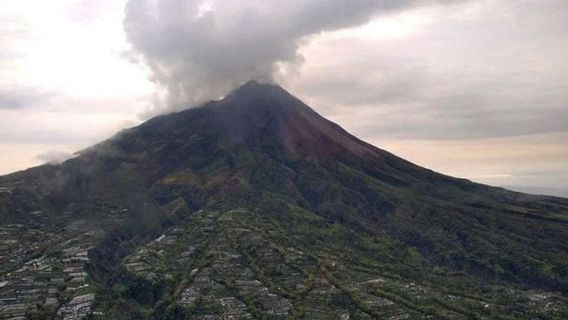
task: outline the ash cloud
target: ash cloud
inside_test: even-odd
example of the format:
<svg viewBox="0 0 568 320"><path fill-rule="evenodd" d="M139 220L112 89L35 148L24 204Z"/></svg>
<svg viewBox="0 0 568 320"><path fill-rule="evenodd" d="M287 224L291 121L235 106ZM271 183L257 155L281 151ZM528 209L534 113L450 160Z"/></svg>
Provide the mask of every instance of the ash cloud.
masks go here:
<svg viewBox="0 0 568 320"><path fill-rule="evenodd" d="M295 71L296 67L302 62L302 57L298 52L301 42L311 35L364 24L377 15L426 4L444 4L458 1L380 0L307 0L290 2L271 0L245 0L241 1L201 0L128 0L124 24L127 36L132 45L132 58L139 58L149 66L153 74L152 79L160 89L155 100L156 111L160 112L186 108L209 99L220 98L234 87L249 80L270 82Z"/></svg>

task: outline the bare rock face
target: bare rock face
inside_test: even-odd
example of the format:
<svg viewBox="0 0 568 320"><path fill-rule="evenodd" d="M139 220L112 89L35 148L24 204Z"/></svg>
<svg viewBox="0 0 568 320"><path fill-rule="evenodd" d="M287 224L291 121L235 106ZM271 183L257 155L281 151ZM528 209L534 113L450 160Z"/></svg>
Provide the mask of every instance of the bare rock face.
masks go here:
<svg viewBox="0 0 568 320"><path fill-rule="evenodd" d="M78 156L59 165L47 165L0 177L0 319L260 319L568 319L568 199L525 195L445 176L415 165L360 140L321 116L279 86L249 82L219 101L211 101L198 108L160 116L81 152Z"/></svg>

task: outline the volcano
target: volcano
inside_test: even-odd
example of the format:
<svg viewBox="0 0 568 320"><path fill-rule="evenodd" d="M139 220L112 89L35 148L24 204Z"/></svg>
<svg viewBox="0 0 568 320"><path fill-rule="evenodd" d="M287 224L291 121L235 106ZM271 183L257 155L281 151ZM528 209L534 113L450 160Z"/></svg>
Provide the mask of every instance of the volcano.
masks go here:
<svg viewBox="0 0 568 320"><path fill-rule="evenodd" d="M319 114L277 85L248 82L219 101L211 101L200 107L157 117L83 151L61 165L46 165L0 177L0 318L65 319L294 319L568 319L568 199L522 194L443 175L411 163L356 138Z"/></svg>

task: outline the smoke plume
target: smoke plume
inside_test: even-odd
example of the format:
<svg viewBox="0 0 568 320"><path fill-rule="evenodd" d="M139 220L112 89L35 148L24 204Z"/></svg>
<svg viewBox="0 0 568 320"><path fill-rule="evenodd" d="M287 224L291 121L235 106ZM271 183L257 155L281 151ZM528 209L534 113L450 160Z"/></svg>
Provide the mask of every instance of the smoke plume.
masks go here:
<svg viewBox="0 0 568 320"><path fill-rule="evenodd" d="M307 0L291 1L269 0L128 0L124 24L127 36L132 45L133 53L149 66L153 74L152 79L157 85L161 93L156 96L157 112L182 109L203 101L221 97L234 87L249 80L270 82L292 72L303 58L297 53L302 40L311 35L364 24L378 14L426 3L452 1L404 0Z"/></svg>

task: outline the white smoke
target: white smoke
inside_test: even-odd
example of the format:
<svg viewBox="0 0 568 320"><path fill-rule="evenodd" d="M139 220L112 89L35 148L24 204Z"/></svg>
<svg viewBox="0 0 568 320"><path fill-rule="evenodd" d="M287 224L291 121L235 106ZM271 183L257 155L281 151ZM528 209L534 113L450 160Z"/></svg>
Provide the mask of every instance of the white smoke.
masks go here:
<svg viewBox="0 0 568 320"><path fill-rule="evenodd" d="M290 1L270 0L128 0L124 26L134 54L140 57L151 69L154 81L162 94L157 95L156 102L157 112L185 108L208 99L221 97L234 87L249 80L272 81L282 74L293 72L303 58L297 53L302 40L311 35L364 24L378 14L428 3L453 2L448 0L296 0Z"/></svg>
<svg viewBox="0 0 568 320"><path fill-rule="evenodd" d="M72 157L76 156L68 152L56 150L50 150L48 151L40 154L36 156L36 159L40 161L45 164L54 164L52 165L60 164L69 159L74 158Z"/></svg>

